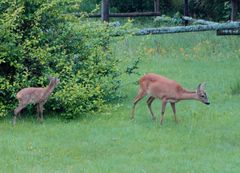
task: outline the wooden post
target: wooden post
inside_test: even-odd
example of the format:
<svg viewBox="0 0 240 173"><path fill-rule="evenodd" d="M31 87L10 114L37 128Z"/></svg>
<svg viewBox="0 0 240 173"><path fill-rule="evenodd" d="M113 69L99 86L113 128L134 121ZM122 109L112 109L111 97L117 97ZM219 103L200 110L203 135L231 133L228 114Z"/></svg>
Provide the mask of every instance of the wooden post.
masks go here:
<svg viewBox="0 0 240 173"><path fill-rule="evenodd" d="M238 8L238 6L237 1L239 0L231 0L231 21L236 21L237 14Z"/></svg>
<svg viewBox="0 0 240 173"><path fill-rule="evenodd" d="M155 12L159 13L160 11L160 1L158 0L154 0L154 12Z"/></svg>
<svg viewBox="0 0 240 173"><path fill-rule="evenodd" d="M188 0L184 0L184 16L189 16L189 5ZM184 24L186 25L184 26L188 25L188 21L186 19Z"/></svg>
<svg viewBox="0 0 240 173"><path fill-rule="evenodd" d="M101 19L106 22L109 22L109 0L102 0L101 15Z"/></svg>

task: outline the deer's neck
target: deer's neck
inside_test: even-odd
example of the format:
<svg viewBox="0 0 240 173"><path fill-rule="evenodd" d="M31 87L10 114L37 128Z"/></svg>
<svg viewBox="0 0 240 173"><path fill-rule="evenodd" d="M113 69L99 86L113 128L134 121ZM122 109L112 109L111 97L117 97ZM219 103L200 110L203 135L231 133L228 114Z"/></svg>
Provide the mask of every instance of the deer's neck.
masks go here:
<svg viewBox="0 0 240 173"><path fill-rule="evenodd" d="M189 91L184 89L180 94L179 96L179 100L198 100L198 96L196 92L194 91Z"/></svg>

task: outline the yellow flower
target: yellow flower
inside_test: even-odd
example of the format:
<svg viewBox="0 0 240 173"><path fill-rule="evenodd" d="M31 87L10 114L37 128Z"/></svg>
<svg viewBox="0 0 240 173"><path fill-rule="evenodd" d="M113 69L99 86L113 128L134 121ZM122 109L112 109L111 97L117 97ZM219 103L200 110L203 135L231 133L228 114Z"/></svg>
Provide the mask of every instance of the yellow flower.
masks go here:
<svg viewBox="0 0 240 173"><path fill-rule="evenodd" d="M181 53L184 53L184 48L181 48L179 49Z"/></svg>
<svg viewBox="0 0 240 173"><path fill-rule="evenodd" d="M149 48L145 50L147 51L148 54L153 54L155 50L154 48Z"/></svg>

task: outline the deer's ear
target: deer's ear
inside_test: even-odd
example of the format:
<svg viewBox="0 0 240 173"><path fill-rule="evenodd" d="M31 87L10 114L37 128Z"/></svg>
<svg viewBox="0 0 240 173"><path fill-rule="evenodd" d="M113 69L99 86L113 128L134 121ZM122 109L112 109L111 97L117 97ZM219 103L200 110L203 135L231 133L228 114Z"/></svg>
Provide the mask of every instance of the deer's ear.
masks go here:
<svg viewBox="0 0 240 173"><path fill-rule="evenodd" d="M202 82L204 83L201 83L200 89L203 90L205 90L206 82Z"/></svg>
<svg viewBox="0 0 240 173"><path fill-rule="evenodd" d="M201 83L200 83L197 88L197 89L198 94L201 89Z"/></svg>

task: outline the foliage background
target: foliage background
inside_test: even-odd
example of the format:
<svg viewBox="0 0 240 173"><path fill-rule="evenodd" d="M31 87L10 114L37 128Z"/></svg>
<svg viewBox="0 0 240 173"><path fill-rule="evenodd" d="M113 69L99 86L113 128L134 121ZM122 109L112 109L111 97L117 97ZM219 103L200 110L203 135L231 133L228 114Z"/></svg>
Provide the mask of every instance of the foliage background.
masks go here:
<svg viewBox="0 0 240 173"><path fill-rule="evenodd" d="M120 84L119 76L120 72L117 66L118 60L112 55L108 45L110 30L107 25L98 21L89 21L86 19L78 19L71 15L63 15L65 3L70 3L63 1L49 1L27 0L12 1L0 0L0 37L1 41L0 48L0 105L1 107L0 116L6 116L8 112L11 114L16 104L15 94L22 88L32 86L43 86L48 85L47 76L51 75L59 77L61 81L54 94L47 105L46 109L61 112L65 118L72 118L85 112L101 110L106 103L118 96L117 91Z"/></svg>
<svg viewBox="0 0 240 173"><path fill-rule="evenodd" d="M117 64L123 69L131 63L133 57L142 57L139 65L138 74L122 76L123 86L120 91L128 96L122 100L120 106L115 109L109 109L101 113L89 113L76 120L65 123L60 119L47 116L43 124L39 124L33 116L27 116L20 120L14 128L11 124L11 118L0 119L0 167L2 172L32 172L36 173L49 172L89 172L93 173L106 172L123 173L142 172L166 172L181 173L185 172L196 173L214 173L218 172L239 173L240 154L240 118L239 114L240 110L239 104L240 100L239 93L232 93L232 86L239 80L240 72L239 68L240 62L239 56L240 52L239 37L233 36L217 36L214 31L208 32L199 32L175 34L156 35L140 37L133 37L110 44L113 48L113 54L122 60ZM164 124L160 126L160 116L161 102L157 100L152 105L153 111L157 117L157 121L152 121L146 103L147 97L136 106L136 120L130 121L133 97L137 94L138 86L136 82L143 73L152 72L161 74L177 81L190 90L195 90L199 82L207 82L206 90L212 105L208 106L196 101L183 101L176 104L178 124L174 122L171 106L167 104Z"/></svg>
<svg viewBox="0 0 240 173"><path fill-rule="evenodd" d="M91 111L93 112L101 110L109 103L120 96L118 90L121 85L120 77L123 72L132 73L137 67L140 60L139 57L134 58L125 69L119 69L117 66L120 60L113 55L111 49L108 45L112 31L105 23L102 23L98 20L87 19L83 17L86 13L99 11L100 0L45 0L41 1L35 0L20 0L14 1L0 0L0 90L0 117L11 114L16 105L15 94L22 88L32 86L43 86L48 85L47 76L52 75L60 78L61 83L57 88L54 95L46 106L46 110L50 111L54 110L61 113L66 118L72 118L83 113ZM230 16L230 1L224 0L215 1L205 0L201 1L195 0L190 1L190 15L198 18L205 18L213 20L228 20ZM122 1L111 1L111 12L120 12L153 11L153 0L140 1L132 0L124 0ZM179 16L181 16L183 9L183 2L179 0L160 0L160 9L161 13L173 16L176 20L163 24L165 25L179 24ZM81 12L80 18L77 18L70 14L72 12ZM158 27L162 25L155 20L154 25ZM141 23L149 24L144 19ZM33 111L30 106L28 111ZM120 30L125 28L117 28Z"/></svg>
<svg viewBox="0 0 240 173"><path fill-rule="evenodd" d="M230 13L231 9L230 4L230 0L189 0L189 6L190 16L192 16L198 18L203 18L216 21L225 20L225 21L230 19ZM111 7L110 11L113 12L137 12L154 11L154 0L122 0L120 1L110 0L110 7ZM178 12L183 15L183 0L160 0L160 12L163 14L172 16ZM77 10L85 11L89 12L95 8L97 3L99 5L101 2L101 0L81 0L82 1L84 5L80 5L80 8ZM79 4L77 2L78 1L80 0L75 0L76 2L75 4ZM238 12L240 12L240 8L238 8Z"/></svg>

